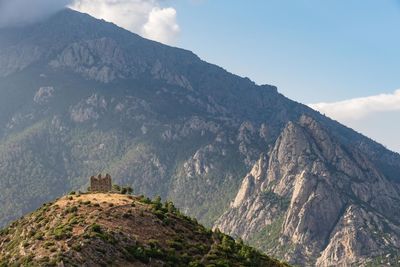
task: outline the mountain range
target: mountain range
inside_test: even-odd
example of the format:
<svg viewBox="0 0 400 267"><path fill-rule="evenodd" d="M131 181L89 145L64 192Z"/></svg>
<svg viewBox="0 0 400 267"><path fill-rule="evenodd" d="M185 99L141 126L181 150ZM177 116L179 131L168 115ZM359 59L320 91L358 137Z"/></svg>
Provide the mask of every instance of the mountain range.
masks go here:
<svg viewBox="0 0 400 267"><path fill-rule="evenodd" d="M116 183L132 186L136 193L172 200L183 211L208 226L239 238L269 254L294 264L326 266L356 264L391 264L399 262L400 234L400 155L306 106L286 98L273 86L256 84L249 79L237 76L202 60L192 52L151 41L109 23L66 8L42 21L27 26L0 29L0 226L4 226L13 220L72 190L85 189L92 174L109 172Z"/></svg>

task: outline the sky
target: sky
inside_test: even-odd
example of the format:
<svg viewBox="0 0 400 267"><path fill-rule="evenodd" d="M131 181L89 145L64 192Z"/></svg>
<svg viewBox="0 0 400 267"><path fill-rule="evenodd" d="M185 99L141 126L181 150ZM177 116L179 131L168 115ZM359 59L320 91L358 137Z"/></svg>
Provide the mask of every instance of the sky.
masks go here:
<svg viewBox="0 0 400 267"><path fill-rule="evenodd" d="M400 84L400 0L253 0L249 1L239 0L0 0L0 26L11 23L15 23L24 18L26 22L68 5L72 8L115 23L120 26L146 37L166 44L191 50L207 61L221 66L233 73L248 77L259 84L272 84L278 86L278 90L286 96L294 100L308 105L396 151L400 152Z"/></svg>

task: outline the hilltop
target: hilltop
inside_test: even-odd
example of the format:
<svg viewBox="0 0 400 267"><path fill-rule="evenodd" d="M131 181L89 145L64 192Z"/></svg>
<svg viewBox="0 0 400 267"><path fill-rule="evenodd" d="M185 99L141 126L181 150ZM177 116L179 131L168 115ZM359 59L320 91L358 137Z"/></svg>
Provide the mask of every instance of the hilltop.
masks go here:
<svg viewBox="0 0 400 267"><path fill-rule="evenodd" d="M0 232L0 266L20 265L29 266L55 266L61 264L65 266L103 266L107 265L120 266L277 266L288 266L270 258L218 231L214 232L207 229L190 218L180 213L171 202L161 203L159 198L153 201L147 198L113 193L74 194L62 197L54 202L45 205L36 211L13 223L7 228Z"/></svg>

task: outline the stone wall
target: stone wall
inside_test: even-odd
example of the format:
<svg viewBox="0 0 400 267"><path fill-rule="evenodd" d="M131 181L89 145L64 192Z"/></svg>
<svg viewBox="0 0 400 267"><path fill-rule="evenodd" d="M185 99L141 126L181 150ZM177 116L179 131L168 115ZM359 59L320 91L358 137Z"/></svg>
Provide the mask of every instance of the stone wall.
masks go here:
<svg viewBox="0 0 400 267"><path fill-rule="evenodd" d="M90 191L95 192L107 192L111 191L112 187L112 185L111 176L108 174L107 173L105 177L100 176L102 175L100 173L97 178L94 176L90 177Z"/></svg>

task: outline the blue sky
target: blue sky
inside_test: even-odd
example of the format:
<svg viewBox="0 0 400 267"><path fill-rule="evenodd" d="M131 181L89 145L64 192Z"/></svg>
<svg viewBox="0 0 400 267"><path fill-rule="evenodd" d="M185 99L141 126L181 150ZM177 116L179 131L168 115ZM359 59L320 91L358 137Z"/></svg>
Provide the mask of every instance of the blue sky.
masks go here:
<svg viewBox="0 0 400 267"><path fill-rule="evenodd" d="M206 60L221 65L230 71L250 78L259 83L269 83L279 86L280 91L289 97L304 103L327 101L334 101L392 91L400 87L399 67L400 63L400 4L394 0L290 0L266 0L236 1L210 0L208 1L168 1L177 11L179 24L181 28L181 34L177 45L194 51Z"/></svg>

